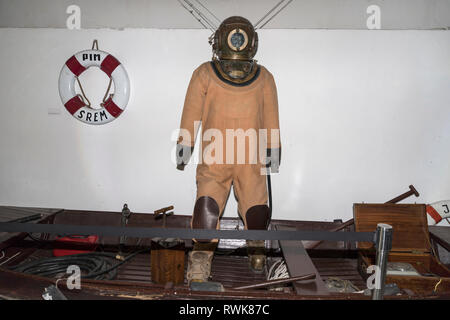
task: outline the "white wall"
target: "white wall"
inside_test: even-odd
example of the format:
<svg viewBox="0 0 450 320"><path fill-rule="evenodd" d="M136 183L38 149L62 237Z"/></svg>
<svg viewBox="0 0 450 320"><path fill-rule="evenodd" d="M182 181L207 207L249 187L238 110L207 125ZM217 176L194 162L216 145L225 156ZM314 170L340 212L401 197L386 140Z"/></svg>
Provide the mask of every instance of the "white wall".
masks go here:
<svg viewBox="0 0 450 320"><path fill-rule="evenodd" d="M145 29L71 31L59 29L0 29L0 98L0 204L118 211L125 201L135 212L148 212L173 203L178 214L191 214L195 196L195 167L190 164L184 172L176 170L171 160L173 130L178 128L184 97L192 71L211 56L207 30L167 30ZM274 74L278 85L283 149L281 173L273 177L274 219L327 220L351 218L353 202L384 202L407 190L409 184L414 184L421 194L420 198L409 198L407 202L427 203L450 198L450 63L450 33L446 31L370 31L260 30L260 49L256 58ZM90 47L93 39L99 39L100 48L113 54L123 63L131 79L132 91L128 109L116 120L104 126L89 126L74 119L64 108L59 98L57 84L59 72L65 61L76 52ZM90 71L83 79L88 96L98 102L103 95L108 81L100 72ZM225 216L236 216L236 205L234 197L230 197Z"/></svg>

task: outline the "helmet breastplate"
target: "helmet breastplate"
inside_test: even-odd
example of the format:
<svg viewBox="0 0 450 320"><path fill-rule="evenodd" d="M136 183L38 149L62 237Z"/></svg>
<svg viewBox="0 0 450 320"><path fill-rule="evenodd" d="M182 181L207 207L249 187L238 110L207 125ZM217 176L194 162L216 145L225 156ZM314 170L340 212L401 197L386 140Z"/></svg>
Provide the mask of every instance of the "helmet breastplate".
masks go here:
<svg viewBox="0 0 450 320"><path fill-rule="evenodd" d="M222 60L214 59L212 63L213 63L213 67L216 72L221 80L224 80L229 83L244 86L254 81L259 73L259 67L255 60L248 61L236 60Z"/></svg>

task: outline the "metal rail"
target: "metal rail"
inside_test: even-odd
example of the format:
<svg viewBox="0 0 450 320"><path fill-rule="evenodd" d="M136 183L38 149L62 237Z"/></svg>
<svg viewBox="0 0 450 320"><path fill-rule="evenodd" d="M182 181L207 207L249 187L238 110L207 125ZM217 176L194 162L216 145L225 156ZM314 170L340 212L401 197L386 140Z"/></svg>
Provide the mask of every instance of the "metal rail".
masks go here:
<svg viewBox="0 0 450 320"><path fill-rule="evenodd" d="M20 223L0 223L0 232L15 232L44 233L62 235L90 235L113 236L122 236L138 238L168 238L191 239L195 238L202 239L236 239L259 240L316 240L339 241L366 242L375 242L375 232L341 232L319 231L277 231L255 230L217 230L195 229L173 228L154 228L132 227L99 226L89 225L42 224Z"/></svg>

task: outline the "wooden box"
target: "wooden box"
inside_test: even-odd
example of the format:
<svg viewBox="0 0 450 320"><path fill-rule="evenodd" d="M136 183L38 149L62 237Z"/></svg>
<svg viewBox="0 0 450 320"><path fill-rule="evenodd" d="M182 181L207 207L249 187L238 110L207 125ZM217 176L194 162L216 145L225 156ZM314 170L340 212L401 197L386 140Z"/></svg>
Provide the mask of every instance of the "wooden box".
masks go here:
<svg viewBox="0 0 450 320"><path fill-rule="evenodd" d="M426 205L422 204L354 204L353 210L356 232L368 232L375 231L378 223L385 223L393 226L393 239L392 248L388 258L388 262L401 262L411 264L420 275L387 275L386 283L396 283L399 288L409 290L418 295L450 294L450 270L438 260L432 250L428 228L426 213ZM368 278L367 267L374 264L376 252L373 243L362 242L358 244L358 267L359 271L364 278Z"/></svg>
<svg viewBox="0 0 450 320"><path fill-rule="evenodd" d="M185 244L181 241L172 241L170 244L163 241L151 241L151 272L152 282L159 284L166 284L171 282L174 285L184 284L185 260Z"/></svg>

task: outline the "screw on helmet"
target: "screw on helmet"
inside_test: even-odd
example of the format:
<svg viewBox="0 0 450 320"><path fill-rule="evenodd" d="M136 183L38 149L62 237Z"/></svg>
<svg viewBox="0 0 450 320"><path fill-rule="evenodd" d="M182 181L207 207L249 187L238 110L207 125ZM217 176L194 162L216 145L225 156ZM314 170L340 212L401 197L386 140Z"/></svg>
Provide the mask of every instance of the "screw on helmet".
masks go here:
<svg viewBox="0 0 450 320"><path fill-rule="evenodd" d="M258 43L258 35L250 21L245 18L238 16L232 16L223 21L215 33L212 46L214 55L219 59L241 60L252 60L257 51Z"/></svg>

